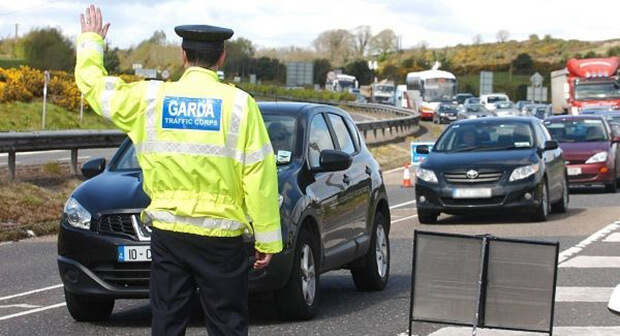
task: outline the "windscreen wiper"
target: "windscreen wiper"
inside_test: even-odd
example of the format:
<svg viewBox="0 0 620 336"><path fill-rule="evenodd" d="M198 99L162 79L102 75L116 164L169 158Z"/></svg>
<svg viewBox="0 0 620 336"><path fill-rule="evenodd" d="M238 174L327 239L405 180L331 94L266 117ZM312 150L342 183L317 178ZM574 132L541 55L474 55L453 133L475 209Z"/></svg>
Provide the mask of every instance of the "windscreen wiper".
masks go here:
<svg viewBox="0 0 620 336"><path fill-rule="evenodd" d="M452 150L451 152L462 152L471 151L482 148L478 146L471 146L469 147L465 147L457 149Z"/></svg>

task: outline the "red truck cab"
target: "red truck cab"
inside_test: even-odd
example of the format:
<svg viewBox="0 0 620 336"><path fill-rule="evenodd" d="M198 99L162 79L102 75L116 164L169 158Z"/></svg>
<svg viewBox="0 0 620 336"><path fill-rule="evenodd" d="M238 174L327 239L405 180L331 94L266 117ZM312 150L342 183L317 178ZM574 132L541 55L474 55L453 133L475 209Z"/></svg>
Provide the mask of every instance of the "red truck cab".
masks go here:
<svg viewBox="0 0 620 336"><path fill-rule="evenodd" d="M609 58L571 59L567 62L568 77L567 75L568 93L568 102L570 110L566 112L573 114L579 114L582 109L596 107L608 107L616 109L620 109L620 76L618 76L618 69L619 57L611 57Z"/></svg>

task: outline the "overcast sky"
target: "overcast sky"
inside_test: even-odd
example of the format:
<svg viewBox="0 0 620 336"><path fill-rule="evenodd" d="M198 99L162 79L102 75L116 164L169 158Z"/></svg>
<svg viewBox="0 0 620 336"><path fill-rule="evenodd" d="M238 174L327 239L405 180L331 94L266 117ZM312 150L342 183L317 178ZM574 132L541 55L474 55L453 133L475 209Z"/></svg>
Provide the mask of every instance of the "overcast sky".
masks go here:
<svg viewBox="0 0 620 336"><path fill-rule="evenodd" d="M112 23L108 36L111 45L123 48L134 45L151 36L154 30L164 30L170 41L179 41L173 30L174 26L184 24L208 24L233 28L236 37L244 37L263 47L299 46L310 47L313 39L322 31L333 29L351 29L361 25L370 25L374 35L387 27L402 36L403 48L409 48L424 40L431 48L472 43L473 36L480 34L484 42L494 42L497 31L501 29L509 30L511 39L524 40L531 34L538 34L541 38L546 34L564 39L597 40L620 38L618 15L620 11L620 0L511 0L311 0L307 1L267 0L102 0L95 3L102 8L104 20ZM79 33L78 16L91 1L67 0L0 0L0 37L14 36L15 24L19 24L19 34L23 35L33 27L58 26L65 34L73 37Z"/></svg>

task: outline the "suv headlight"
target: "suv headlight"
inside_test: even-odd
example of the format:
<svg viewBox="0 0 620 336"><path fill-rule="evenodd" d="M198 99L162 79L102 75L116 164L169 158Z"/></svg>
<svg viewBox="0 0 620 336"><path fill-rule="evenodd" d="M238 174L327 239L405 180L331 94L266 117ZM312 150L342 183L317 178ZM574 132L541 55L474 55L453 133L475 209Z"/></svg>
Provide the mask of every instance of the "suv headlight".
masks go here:
<svg viewBox="0 0 620 336"><path fill-rule="evenodd" d="M65 205L64 212L66 216L67 222L72 226L77 228L89 230L90 229L91 215L79 202L72 197L70 197Z"/></svg>
<svg viewBox="0 0 620 336"><path fill-rule="evenodd" d="M603 162L607 161L608 155L608 153L606 152L600 152L590 157L585 163L596 163Z"/></svg>
<svg viewBox="0 0 620 336"><path fill-rule="evenodd" d="M283 203L283 197L282 195L278 195L279 205L281 207Z"/></svg>
<svg viewBox="0 0 620 336"><path fill-rule="evenodd" d="M528 177L537 173L540 167L538 163L526 166L525 166L514 169L509 179L510 182L519 180L524 179Z"/></svg>
<svg viewBox="0 0 620 336"><path fill-rule="evenodd" d="M424 181L431 183L438 183L438 180L434 172L431 170L426 169L422 168L418 168L416 171L416 177Z"/></svg>

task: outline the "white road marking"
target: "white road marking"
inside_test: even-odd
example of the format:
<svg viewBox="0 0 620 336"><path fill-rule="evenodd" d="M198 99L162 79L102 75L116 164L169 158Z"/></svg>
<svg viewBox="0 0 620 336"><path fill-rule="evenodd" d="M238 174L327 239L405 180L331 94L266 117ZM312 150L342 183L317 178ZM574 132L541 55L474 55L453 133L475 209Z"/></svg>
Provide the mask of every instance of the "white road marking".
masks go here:
<svg viewBox="0 0 620 336"><path fill-rule="evenodd" d="M404 167L398 167L400 168L396 168L383 172L383 174L390 174L396 172L405 170L404 169Z"/></svg>
<svg viewBox="0 0 620 336"><path fill-rule="evenodd" d="M22 152L17 152L16 154L17 156L26 155L30 155L43 154L50 153L63 152L68 150L50 150L48 151L40 151ZM0 157L8 157L8 153L0 153Z"/></svg>
<svg viewBox="0 0 620 336"><path fill-rule="evenodd" d="M414 204L417 202L414 200L412 201L410 201L398 204L390 207L390 210L406 206L407 205Z"/></svg>
<svg viewBox="0 0 620 336"><path fill-rule="evenodd" d="M586 247L596 241L600 240L619 228L620 228L620 222L614 222L596 232L578 244L561 252L559 255L558 262L560 265L570 258L576 254L580 252Z"/></svg>
<svg viewBox="0 0 620 336"><path fill-rule="evenodd" d="M578 256L574 258L563 263L558 267L565 268L620 268L620 257L600 256Z"/></svg>
<svg viewBox="0 0 620 336"><path fill-rule="evenodd" d="M418 217L417 213L416 215L414 215L406 217L393 221L391 221L391 224L397 223L403 221L411 219Z"/></svg>
<svg viewBox="0 0 620 336"><path fill-rule="evenodd" d="M0 305L0 309L5 308L35 308L42 307L38 305L22 304L13 304L11 305Z"/></svg>
<svg viewBox="0 0 620 336"><path fill-rule="evenodd" d="M38 289L16 294L3 297L0 297L0 301L12 299L18 297L24 296L40 292L54 289L59 288L63 286L63 284L57 284L59 285L55 285Z"/></svg>
<svg viewBox="0 0 620 336"><path fill-rule="evenodd" d="M5 167L3 166L8 166L8 163L0 163L0 166ZM17 165L21 164L21 162L19 161L15 161L16 166Z"/></svg>
<svg viewBox="0 0 620 336"><path fill-rule="evenodd" d="M614 336L620 334L620 327L615 326L613 327L553 327L553 335L558 336ZM477 328L477 336L540 336L542 333L525 332L517 331L499 330L483 329ZM432 336L470 336L472 333L472 327L445 327L429 335Z"/></svg>
<svg viewBox="0 0 620 336"><path fill-rule="evenodd" d="M620 232L615 232L606 237L603 241L604 242L620 242Z"/></svg>
<svg viewBox="0 0 620 336"><path fill-rule="evenodd" d="M56 304L52 305L34 309L29 310L22 312L4 316L0 316L0 321L7 320L13 318L31 314L47 310L56 308L61 307L66 305L66 302Z"/></svg>
<svg viewBox="0 0 620 336"><path fill-rule="evenodd" d="M607 303L615 287L556 287L556 295L555 302L602 302Z"/></svg>

